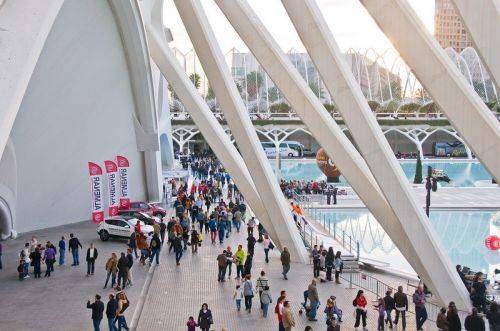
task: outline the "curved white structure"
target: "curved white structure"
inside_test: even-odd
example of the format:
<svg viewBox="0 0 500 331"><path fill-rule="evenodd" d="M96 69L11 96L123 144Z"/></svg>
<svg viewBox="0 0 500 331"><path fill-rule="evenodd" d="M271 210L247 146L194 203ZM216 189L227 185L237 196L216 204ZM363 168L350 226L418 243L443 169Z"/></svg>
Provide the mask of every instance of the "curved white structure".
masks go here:
<svg viewBox="0 0 500 331"><path fill-rule="evenodd" d="M124 154L130 161L130 194L132 199L159 201L161 194L161 174L157 121L148 52L140 12L135 0L46 1L28 0L24 1L6 1L0 9L0 43L2 47L0 54L0 151L0 196L3 201L0 214L1 233L6 237L14 231L22 232L90 219L90 200L87 161L101 162Z"/></svg>

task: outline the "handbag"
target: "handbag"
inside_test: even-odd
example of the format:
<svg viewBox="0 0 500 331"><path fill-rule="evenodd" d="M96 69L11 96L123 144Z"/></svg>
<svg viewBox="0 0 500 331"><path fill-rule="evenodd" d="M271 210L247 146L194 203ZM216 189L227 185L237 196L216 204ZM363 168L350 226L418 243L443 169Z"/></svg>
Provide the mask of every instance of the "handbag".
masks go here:
<svg viewBox="0 0 500 331"><path fill-rule="evenodd" d="M270 242L268 247L270 248L268 249L274 249L275 247L273 243L271 242Z"/></svg>

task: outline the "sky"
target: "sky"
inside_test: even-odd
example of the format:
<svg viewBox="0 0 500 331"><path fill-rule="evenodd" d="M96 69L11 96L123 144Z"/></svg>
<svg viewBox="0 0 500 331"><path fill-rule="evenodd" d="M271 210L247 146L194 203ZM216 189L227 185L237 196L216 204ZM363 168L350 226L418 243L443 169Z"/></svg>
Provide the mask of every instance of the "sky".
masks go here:
<svg viewBox="0 0 500 331"><path fill-rule="evenodd" d="M351 48L362 51L372 48L380 54L392 47L389 41L380 30L362 5L359 0L316 0L329 26L341 49L345 51ZM290 20L287 16L280 0L247 0L260 19L280 45L285 52L293 48L304 52L304 48ZM223 52L227 52L234 47L240 51L247 51L246 45L242 42L225 17L212 0L200 0L203 6ZM191 43L174 4L173 0L165 0L164 21L165 25L171 29L174 40L170 45L185 53L192 48ZM434 27L434 0L408 0L427 28L432 34Z"/></svg>

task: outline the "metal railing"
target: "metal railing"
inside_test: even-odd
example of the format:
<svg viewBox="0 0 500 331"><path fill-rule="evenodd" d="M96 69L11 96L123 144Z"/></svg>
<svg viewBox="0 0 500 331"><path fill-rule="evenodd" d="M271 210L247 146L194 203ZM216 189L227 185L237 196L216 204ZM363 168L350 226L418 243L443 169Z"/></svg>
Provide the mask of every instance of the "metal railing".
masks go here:
<svg viewBox="0 0 500 331"><path fill-rule="evenodd" d="M374 294L377 298L383 298L386 294L387 290L391 289L395 290L395 287L387 284L378 279L363 272L351 272L347 273L341 273L340 277L349 283L349 288L358 287ZM300 217L297 221L298 228L305 245L308 249L312 249L313 245L323 244L322 235L312 228L304 217ZM356 242L356 253L359 260L359 242L355 241L343 231L339 234L334 225L334 232L333 236L340 242L338 239L339 237L344 246L347 242L346 238L349 238L349 243L348 247L353 247L353 242ZM426 302L425 306L427 311L429 321L435 322L441 308L442 307L432 302ZM406 294L408 298L408 312L415 314L415 307L412 295ZM468 314L463 311L459 311L460 318L463 322ZM305 207L306 211L309 208Z"/></svg>

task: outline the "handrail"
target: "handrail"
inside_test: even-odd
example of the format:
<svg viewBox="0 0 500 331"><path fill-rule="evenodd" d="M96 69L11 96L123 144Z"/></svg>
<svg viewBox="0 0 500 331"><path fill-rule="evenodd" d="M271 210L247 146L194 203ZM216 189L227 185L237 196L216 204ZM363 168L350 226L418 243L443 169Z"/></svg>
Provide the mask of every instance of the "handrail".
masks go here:
<svg viewBox="0 0 500 331"><path fill-rule="evenodd" d="M394 289L394 287L387 284L374 277L362 272L349 272L347 275L341 272L340 277L349 283L349 288L352 288L353 285L363 289L376 295L377 298L383 298L388 289ZM298 228L305 245L307 249L312 249L313 246L318 244L318 238L319 236L321 242L319 244L324 244L321 240L322 234L317 232L307 221L302 215L297 215L300 219L298 219L296 224ZM440 306L432 302L426 302L425 306L427 311L429 321L435 322L441 308ZM411 295L407 294L408 300L408 312L413 314L415 313L413 301ZM462 321L464 319L467 313L459 310L459 312ZM357 255L359 260L359 244L357 241ZM344 230L343 232L343 236L347 236ZM337 234L335 230L334 235L334 239Z"/></svg>

